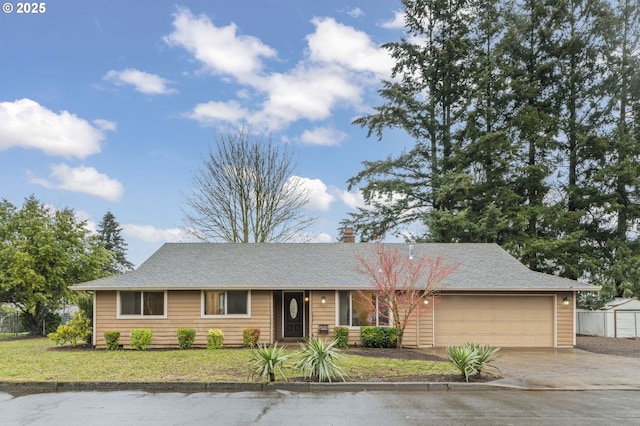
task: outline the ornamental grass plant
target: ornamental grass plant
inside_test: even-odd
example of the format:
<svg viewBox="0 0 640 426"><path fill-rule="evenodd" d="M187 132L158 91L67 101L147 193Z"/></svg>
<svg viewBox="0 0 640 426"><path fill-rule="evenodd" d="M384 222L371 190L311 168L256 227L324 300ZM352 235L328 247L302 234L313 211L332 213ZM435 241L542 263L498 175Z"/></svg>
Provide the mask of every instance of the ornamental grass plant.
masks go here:
<svg viewBox="0 0 640 426"><path fill-rule="evenodd" d="M252 374L252 378L256 376L263 378L267 378L268 376L270 382L275 381L275 376L277 372L285 380L287 380L285 375L282 369L284 362L291 358L291 355L287 354L285 347L278 347L277 342L272 345L260 344L255 345L251 350L251 364L253 369Z"/></svg>
<svg viewBox="0 0 640 426"><path fill-rule="evenodd" d="M481 375L481 372L488 367L498 368L491 363L502 356L496 353L501 349L488 345L476 344L470 342L464 345L447 347L446 352L450 360L462 374L468 383L470 375Z"/></svg>
<svg viewBox="0 0 640 426"><path fill-rule="evenodd" d="M295 367L298 371L302 372L305 378L310 378L315 381L320 382L330 382L338 377L345 381L346 374L338 363L343 356L337 348L338 340L334 339L329 341L311 338L305 341L301 346L301 351L297 354L301 357L295 362Z"/></svg>

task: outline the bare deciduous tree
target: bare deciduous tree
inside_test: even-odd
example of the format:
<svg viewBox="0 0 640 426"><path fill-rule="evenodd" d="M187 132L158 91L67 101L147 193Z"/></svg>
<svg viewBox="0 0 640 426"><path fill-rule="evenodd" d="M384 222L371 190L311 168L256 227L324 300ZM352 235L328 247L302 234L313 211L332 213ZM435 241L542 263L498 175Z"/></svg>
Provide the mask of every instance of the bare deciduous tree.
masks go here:
<svg viewBox="0 0 640 426"><path fill-rule="evenodd" d="M374 293L377 297L377 303L363 292L359 291L361 300L369 304L369 310L377 315L385 315L390 314L394 325L398 330L398 347L402 348L402 342L404 331L412 316L420 304L437 291L440 283L448 276L456 270L458 265L447 261L443 256L434 257L424 256L415 259L407 254L402 254L397 250L386 249L383 243L375 243L375 255L367 257L356 255L357 262L357 270L370 278Z"/></svg>
<svg viewBox="0 0 640 426"><path fill-rule="evenodd" d="M308 201L308 191L302 187L302 181L292 174L295 167L292 149L276 147L270 139L263 140L252 133L250 128L243 127L236 132L229 131L225 134L219 134L214 148L210 147L201 168L194 174L192 192L184 197L190 210L183 210L184 219L189 233L204 241L220 241L240 243L286 242L296 237L316 220L304 215L302 209Z"/></svg>

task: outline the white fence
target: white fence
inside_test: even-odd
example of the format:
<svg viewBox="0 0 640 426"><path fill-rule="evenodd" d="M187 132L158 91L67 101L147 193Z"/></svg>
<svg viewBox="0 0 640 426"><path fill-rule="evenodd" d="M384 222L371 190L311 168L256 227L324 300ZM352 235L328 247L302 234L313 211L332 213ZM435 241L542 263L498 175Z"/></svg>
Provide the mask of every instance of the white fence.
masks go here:
<svg viewBox="0 0 640 426"><path fill-rule="evenodd" d="M626 311L618 310L600 311L576 310L576 333L580 335L609 337L626 338L640 338L640 311Z"/></svg>

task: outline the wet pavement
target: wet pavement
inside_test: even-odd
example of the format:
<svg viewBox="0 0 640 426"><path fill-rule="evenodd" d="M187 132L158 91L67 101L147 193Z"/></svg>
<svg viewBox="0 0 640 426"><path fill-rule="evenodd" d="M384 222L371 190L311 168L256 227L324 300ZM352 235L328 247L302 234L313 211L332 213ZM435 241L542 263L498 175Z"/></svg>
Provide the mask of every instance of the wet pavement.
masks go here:
<svg viewBox="0 0 640 426"><path fill-rule="evenodd" d="M141 392L65 392L14 397L0 393L0 422L3 426L24 425L41 426L98 425L276 425L347 425L384 426L395 425L594 425L608 424L619 425L637 425L640 420L640 406L637 402L639 391L514 391L492 390L454 392L376 391L303 393L271 390L263 392L151 393Z"/></svg>
<svg viewBox="0 0 640 426"><path fill-rule="evenodd" d="M504 348L499 352L503 356L494 363L499 368L499 372L504 378L490 383L494 386L536 390L550 389L567 390L593 390L597 389L640 390L640 359L636 358L604 354L598 354L574 348L560 349L516 349ZM444 351L437 350L426 350L426 352L445 357Z"/></svg>

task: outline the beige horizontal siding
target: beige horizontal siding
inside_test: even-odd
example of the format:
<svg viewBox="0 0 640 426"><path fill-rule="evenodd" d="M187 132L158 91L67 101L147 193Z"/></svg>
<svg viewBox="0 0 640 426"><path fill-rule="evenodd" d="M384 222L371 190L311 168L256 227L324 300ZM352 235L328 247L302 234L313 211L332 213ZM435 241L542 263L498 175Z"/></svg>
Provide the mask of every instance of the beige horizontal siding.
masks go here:
<svg viewBox="0 0 640 426"><path fill-rule="evenodd" d="M574 336L575 338L574 323L575 314L574 309L574 300L575 295L571 293L558 293L557 296L556 310L557 326L557 347L573 347L575 343ZM563 297L569 297L569 305L563 305Z"/></svg>
<svg viewBox="0 0 640 426"><path fill-rule="evenodd" d="M201 318L201 291L169 291L167 298L167 318L153 318L117 319L117 293L113 291L97 291L96 296L96 347L101 348L105 347L104 331L114 330L121 332L120 343L126 347L131 343L129 337L131 328L151 328L153 332L152 346L177 346L177 329L182 328L193 328L197 331L194 345L206 347L208 329L220 328L225 336L224 342L225 346L241 346L243 342L243 331L247 328L259 328L261 331L260 342L272 342L271 329L271 291L251 291L251 318Z"/></svg>
<svg viewBox="0 0 640 426"><path fill-rule="evenodd" d="M333 339L335 334L333 329L336 325L336 293L333 291L312 291L310 294L311 317L310 332L310 337L317 337L329 339ZM327 324L329 329L329 334L319 334L318 330L321 324ZM324 296L326 301L323 305L322 298Z"/></svg>

